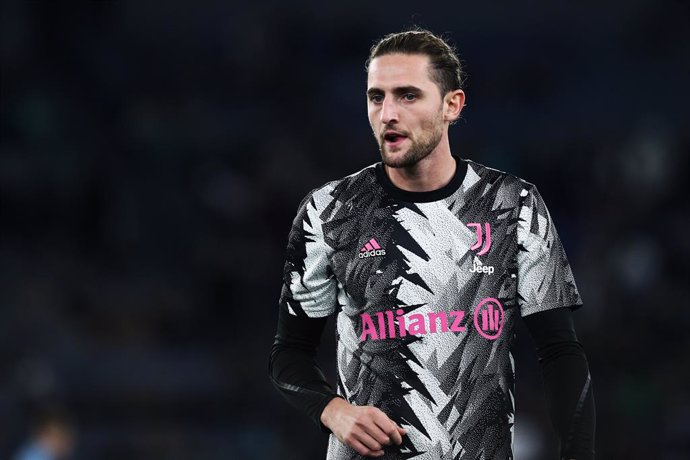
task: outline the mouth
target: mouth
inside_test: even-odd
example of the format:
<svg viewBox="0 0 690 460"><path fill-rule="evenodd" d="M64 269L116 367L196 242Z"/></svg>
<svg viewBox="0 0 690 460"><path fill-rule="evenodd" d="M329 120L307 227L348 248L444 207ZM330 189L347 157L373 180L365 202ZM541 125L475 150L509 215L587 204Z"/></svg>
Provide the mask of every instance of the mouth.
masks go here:
<svg viewBox="0 0 690 460"><path fill-rule="evenodd" d="M384 135L384 141L387 146L392 147L396 147L403 143L407 138L407 136L401 133L392 131L387 131Z"/></svg>

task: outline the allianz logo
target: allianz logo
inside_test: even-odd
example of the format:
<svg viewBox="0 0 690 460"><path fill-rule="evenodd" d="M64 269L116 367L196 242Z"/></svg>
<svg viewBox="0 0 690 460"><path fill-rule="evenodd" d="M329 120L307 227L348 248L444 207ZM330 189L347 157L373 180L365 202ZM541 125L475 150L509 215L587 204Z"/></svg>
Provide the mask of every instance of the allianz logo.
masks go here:
<svg viewBox="0 0 690 460"><path fill-rule="evenodd" d="M493 274L495 270L494 266L487 265L483 265L477 256L475 256L474 259L473 267L469 269L470 272L475 273L480 273Z"/></svg>

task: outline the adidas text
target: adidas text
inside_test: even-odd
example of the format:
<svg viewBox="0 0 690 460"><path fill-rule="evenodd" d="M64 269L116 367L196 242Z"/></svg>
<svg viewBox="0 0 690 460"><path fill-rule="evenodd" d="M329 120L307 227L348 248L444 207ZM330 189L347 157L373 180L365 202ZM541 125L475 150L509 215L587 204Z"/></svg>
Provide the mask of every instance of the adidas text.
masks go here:
<svg viewBox="0 0 690 460"><path fill-rule="evenodd" d="M383 256L386 254L385 250L381 249L379 250L373 250L359 253L359 258L365 258L379 256Z"/></svg>

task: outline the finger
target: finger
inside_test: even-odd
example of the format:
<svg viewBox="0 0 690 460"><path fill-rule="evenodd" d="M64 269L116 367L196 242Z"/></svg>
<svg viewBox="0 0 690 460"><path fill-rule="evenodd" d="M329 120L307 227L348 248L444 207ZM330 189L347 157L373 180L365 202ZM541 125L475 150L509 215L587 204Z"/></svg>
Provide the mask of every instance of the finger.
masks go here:
<svg viewBox="0 0 690 460"><path fill-rule="evenodd" d="M383 450L377 450L375 451L371 451L365 456L372 457L380 457L386 454L385 453Z"/></svg>
<svg viewBox="0 0 690 460"><path fill-rule="evenodd" d="M383 454L383 450L373 451L372 451L360 442L357 439L353 440L349 443L352 448L360 454L363 455L374 455L379 456Z"/></svg>
<svg viewBox="0 0 690 460"><path fill-rule="evenodd" d="M373 419L370 424L367 428L367 432L383 446L389 445L393 442L390 435L385 432Z"/></svg>
<svg viewBox="0 0 690 460"><path fill-rule="evenodd" d="M402 444L402 435L397 426L393 426L393 430L389 434L391 438L396 445L398 445Z"/></svg>
<svg viewBox="0 0 690 460"><path fill-rule="evenodd" d="M383 447L381 443L379 442L372 436L366 431L362 431L356 434L357 439L367 448L372 451L382 451Z"/></svg>
<svg viewBox="0 0 690 460"><path fill-rule="evenodd" d="M374 420L377 425L389 438L394 444L399 445L402 443L402 439L401 434L398 430L398 425L385 415L386 414L381 411L378 417L374 417Z"/></svg>

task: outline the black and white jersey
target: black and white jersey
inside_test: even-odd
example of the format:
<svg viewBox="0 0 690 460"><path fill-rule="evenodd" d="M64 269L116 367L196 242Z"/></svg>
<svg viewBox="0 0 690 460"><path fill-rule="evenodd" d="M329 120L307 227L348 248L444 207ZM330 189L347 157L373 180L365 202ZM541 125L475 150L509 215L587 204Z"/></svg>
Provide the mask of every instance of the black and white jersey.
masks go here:
<svg viewBox="0 0 690 460"><path fill-rule="evenodd" d="M512 459L514 412L514 363L511 351L517 318L550 309L583 305L568 260L546 205L534 185L518 177L457 156L455 177L443 188L430 192L408 192L393 186L380 162L311 191L302 202L290 233L280 306L296 317L322 318L336 313L338 394L354 405L374 405L407 430L402 446L386 450L386 459ZM330 434L328 460L360 459L359 454Z"/></svg>

